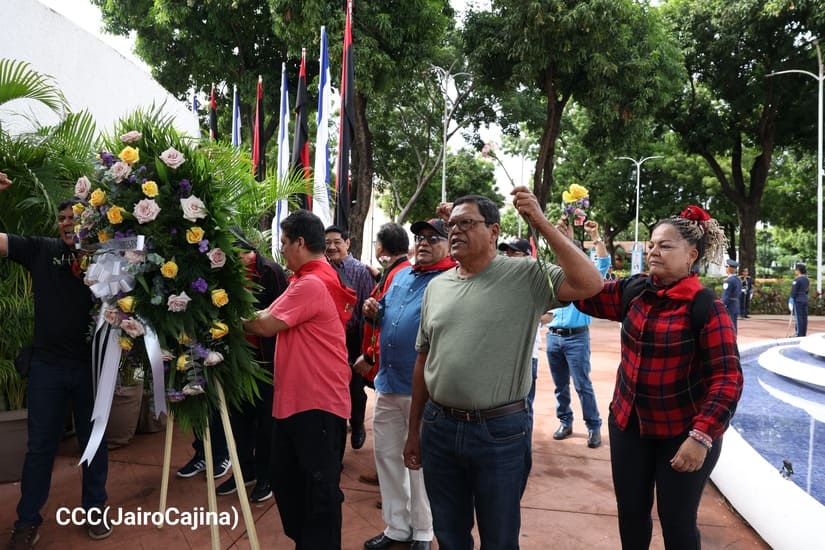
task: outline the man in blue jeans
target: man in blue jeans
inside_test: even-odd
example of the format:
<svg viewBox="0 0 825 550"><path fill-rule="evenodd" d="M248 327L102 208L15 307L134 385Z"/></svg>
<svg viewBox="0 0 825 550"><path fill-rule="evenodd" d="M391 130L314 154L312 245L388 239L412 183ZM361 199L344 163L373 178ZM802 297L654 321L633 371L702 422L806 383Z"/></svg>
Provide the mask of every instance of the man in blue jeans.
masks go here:
<svg viewBox="0 0 825 550"><path fill-rule="evenodd" d="M590 378L590 343L589 328L591 317L577 310L572 303L565 307L553 309L548 326L546 351L550 370L554 383L557 403L556 412L560 425L553 435L554 440L562 440L572 435L573 413L571 405L570 377L579 397L585 423L588 432L587 443L588 448L596 448L602 444L600 429L602 422L599 413L594 390ZM596 252L596 266L603 277L607 274L611 261L610 257L598 233L598 224L594 221L586 221L583 228L593 241ZM572 238L572 229L564 220L560 220L558 228Z"/></svg>
<svg viewBox="0 0 825 550"><path fill-rule="evenodd" d="M0 257L6 257L26 268L32 276L35 310L33 350L27 387L28 425L28 447L23 468L17 517L7 548L31 548L39 538L39 527L43 520L40 511L48 499L52 472L58 444L64 431L67 407L72 404L77 435L81 450L86 447L91 431L91 419L94 400L91 361L92 356L88 333L93 302L91 293L82 280L73 240L75 223L72 205L80 199L70 199L59 204L57 219L59 238L31 237L0 233ZM81 504L87 515L89 538L102 540L112 533L100 520L107 497L105 486L108 472L107 444L103 440L90 464L83 464ZM5 191L13 182L0 171L0 191Z"/></svg>
<svg viewBox="0 0 825 550"><path fill-rule="evenodd" d="M519 548L520 503L531 467L531 430L526 399L532 382L531 354L540 316L547 310L579 296L592 296L602 289L604 280L588 258L545 218L536 198L525 186L513 189L515 208L545 240L556 255L558 266L528 258L509 258L496 253L501 218L494 202L481 196L468 195L438 209L449 216L449 250L459 265L432 279L424 294L417 338L408 435L404 451L405 465L411 469L423 468L425 484L431 506L434 530L440 550L473 549L472 525L477 516L482 548Z"/></svg>

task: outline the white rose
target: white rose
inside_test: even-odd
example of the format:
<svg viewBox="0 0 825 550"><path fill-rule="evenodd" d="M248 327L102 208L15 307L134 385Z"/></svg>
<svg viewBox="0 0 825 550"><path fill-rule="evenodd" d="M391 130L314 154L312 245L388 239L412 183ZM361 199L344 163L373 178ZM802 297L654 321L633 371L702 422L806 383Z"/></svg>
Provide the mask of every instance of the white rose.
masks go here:
<svg viewBox="0 0 825 550"><path fill-rule="evenodd" d="M121 141L125 143L133 143L137 141L142 137L141 133L135 130L132 130L120 136Z"/></svg>
<svg viewBox="0 0 825 550"><path fill-rule="evenodd" d="M144 334L144 326L134 318L130 317L125 319L121 322L120 327L122 329L132 338L136 338Z"/></svg>
<svg viewBox="0 0 825 550"><path fill-rule="evenodd" d="M206 392L200 384L189 383L182 388L182 393L188 396L198 395Z"/></svg>
<svg viewBox="0 0 825 550"><path fill-rule="evenodd" d="M161 209L153 199L143 199L134 205L133 214L139 223L142 224L155 220Z"/></svg>
<svg viewBox="0 0 825 550"><path fill-rule="evenodd" d="M74 194L81 199L87 199L91 186L90 182L86 176L81 176L77 181L74 190Z"/></svg>
<svg viewBox="0 0 825 550"><path fill-rule="evenodd" d="M120 182L125 178L131 173L131 167L127 163L122 161L118 161L111 167L109 171L110 175L114 178L116 182Z"/></svg>
<svg viewBox="0 0 825 550"><path fill-rule="evenodd" d="M169 167L175 169L182 165L186 160L183 154L171 147L165 151L161 154L159 158Z"/></svg>
<svg viewBox="0 0 825 550"><path fill-rule="evenodd" d="M213 248L206 254L210 261L211 268L215 269L220 268L224 266L226 261L226 255L222 249L217 248Z"/></svg>
<svg viewBox="0 0 825 550"><path fill-rule="evenodd" d="M181 207L183 211L183 217L188 220L193 222L198 219L206 217L205 205L200 199L193 195L191 195L184 199L180 199Z"/></svg>
<svg viewBox="0 0 825 550"><path fill-rule="evenodd" d="M128 263L132 264L136 264L143 263L146 259L146 251L127 250L124 254L124 256Z"/></svg>
<svg viewBox="0 0 825 550"><path fill-rule="evenodd" d="M103 314L104 320L110 324L116 327L120 325L121 321L120 317L120 313L118 309L113 307L109 307L105 309Z"/></svg>
<svg viewBox="0 0 825 550"><path fill-rule="evenodd" d="M204 366L213 366L224 361L224 356L219 352L214 351L210 350L207 356L204 361Z"/></svg>
<svg viewBox="0 0 825 550"><path fill-rule="evenodd" d="M186 310L191 299L185 291L178 295L170 295L167 300L168 311L175 312L181 312Z"/></svg>

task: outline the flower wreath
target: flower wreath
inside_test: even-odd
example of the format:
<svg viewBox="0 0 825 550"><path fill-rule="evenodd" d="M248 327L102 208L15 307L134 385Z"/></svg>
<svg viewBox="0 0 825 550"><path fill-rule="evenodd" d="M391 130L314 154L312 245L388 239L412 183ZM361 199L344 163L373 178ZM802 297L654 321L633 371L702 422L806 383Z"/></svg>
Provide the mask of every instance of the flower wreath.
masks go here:
<svg viewBox="0 0 825 550"><path fill-rule="evenodd" d="M74 191L82 201L74 205L77 241L87 257L85 279L96 298L95 350L105 349L106 357L98 367L101 380L106 379L107 363L118 365L122 353L146 355L153 380L156 413L168 407L179 423L201 435L211 413L218 407L220 385L230 406L257 395L256 380L264 371L256 366L242 327L242 318L252 315L254 300L230 232L229 200L222 200L226 186L206 152L198 149L174 130L169 121L160 121L139 113L120 123L119 137L108 137L96 160L93 176L79 178ZM95 409L102 398L99 383Z"/></svg>

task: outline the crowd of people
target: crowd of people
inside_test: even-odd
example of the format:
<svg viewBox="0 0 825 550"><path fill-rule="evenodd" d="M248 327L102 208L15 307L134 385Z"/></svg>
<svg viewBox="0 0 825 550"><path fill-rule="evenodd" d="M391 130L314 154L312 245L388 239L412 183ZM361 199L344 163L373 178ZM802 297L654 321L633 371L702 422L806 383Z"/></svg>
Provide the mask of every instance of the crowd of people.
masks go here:
<svg viewBox="0 0 825 550"><path fill-rule="evenodd" d="M435 538L443 550L474 548L473 529L476 522L482 548L519 548L520 504L532 465L533 418L539 326L547 324L547 354L556 395L557 441L573 432L570 378L581 402L589 448L600 446L602 421L589 376L590 316L622 322L621 357L607 421L620 535L624 549L650 546L654 492L667 549L700 547L696 516L702 491L721 451L723 435L735 411L743 381L736 341L735 314L703 290L694 268L702 262L721 261L725 236L708 213L694 205L656 225L651 236L647 275L615 279L607 277L610 259L593 221L583 227L596 246L596 262L588 257L564 220L554 223L546 218L534 194L522 186L513 190L513 206L556 259L552 263L533 257L539 243L522 240L500 243L500 212L491 200L473 194L440 206L435 218L412 223L412 259L406 229L395 223L384 224L377 235L376 257L385 257L384 269L376 275L350 254L347 229L325 225L305 209L291 213L281 224L280 252L287 271L262 257L239 230L235 243L251 281L256 282L257 315L243 322L262 368L272 373L272 383L259 386L260 400L230 414L240 462L231 466L254 488L250 498L258 503L274 496L283 528L298 549L341 548L342 510L341 471L348 440L354 450L366 443L366 386L375 390L372 434L385 530L364 542L366 550L380 550L402 542L417 550L429 550ZM29 382L29 440L11 548L29 548L36 543L67 402L73 402L79 442L85 447L92 404L91 355L83 330L88 326L91 294L72 270L52 260L74 255L71 202L58 205L59 239L0 234L0 255L25 266L32 274L35 291L35 351ZM83 470L82 507L97 511L106 505L106 444ZM203 471L204 457L196 439L194 458L177 473L190 478ZM235 474L219 486L220 495L237 491ZM90 538L109 537L111 529L89 524ZM0 172L0 192L13 183ZM798 293L793 305L802 319L802 302Z"/></svg>

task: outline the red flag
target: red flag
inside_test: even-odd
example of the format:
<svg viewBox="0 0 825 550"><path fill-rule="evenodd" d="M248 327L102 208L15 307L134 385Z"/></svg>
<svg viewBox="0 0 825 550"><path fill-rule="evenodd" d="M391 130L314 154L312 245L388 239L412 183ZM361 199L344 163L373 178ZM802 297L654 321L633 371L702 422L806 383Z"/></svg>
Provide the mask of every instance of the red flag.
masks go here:
<svg viewBox="0 0 825 550"><path fill-rule="evenodd" d="M217 120L217 116L216 111L217 105L215 95L215 87L212 83L210 103L209 120L210 138L213 142L218 140Z"/></svg>
<svg viewBox="0 0 825 550"><path fill-rule="evenodd" d="M291 165L296 171L303 170L303 175L305 179L311 178L308 131L308 102L306 68L306 48L302 52L295 109L295 131L292 150ZM307 210L311 210L311 196L307 193L302 193L298 196L300 207ZM313 185L310 180L309 185Z"/></svg>
<svg viewBox="0 0 825 550"><path fill-rule="evenodd" d="M265 174L265 154L263 150L263 144L262 140L264 132L263 96L262 79L260 74L257 86L257 94L255 118L255 123L253 131L253 147L252 151L253 173L257 181L263 181Z"/></svg>
<svg viewBox="0 0 825 550"><path fill-rule="evenodd" d="M345 26L341 83L341 102L336 179L336 191L335 224L347 230L350 208L350 180L349 176L350 160L350 150L354 141L355 117L354 94L354 70L352 36L352 0L348 0Z"/></svg>

